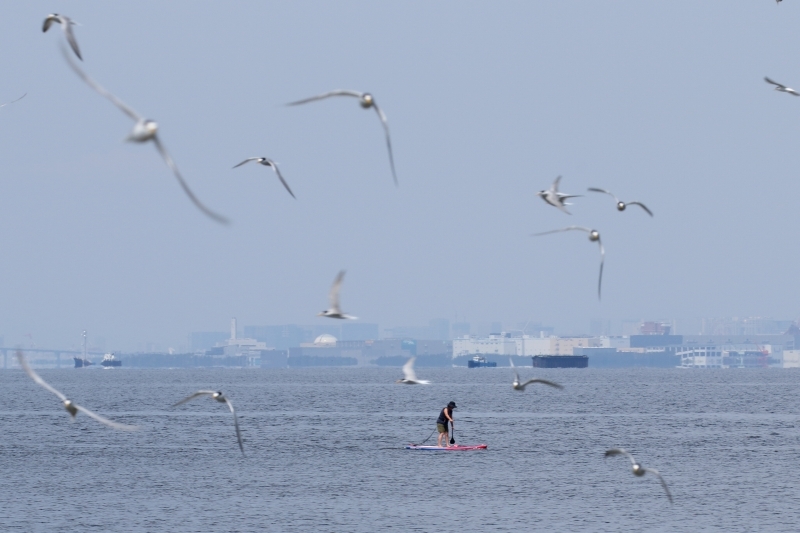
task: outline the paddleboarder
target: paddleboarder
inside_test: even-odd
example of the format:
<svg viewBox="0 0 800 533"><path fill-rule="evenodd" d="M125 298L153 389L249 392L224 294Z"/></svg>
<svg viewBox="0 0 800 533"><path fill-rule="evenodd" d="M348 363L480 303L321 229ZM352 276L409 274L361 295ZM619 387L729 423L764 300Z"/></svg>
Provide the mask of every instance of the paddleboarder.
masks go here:
<svg viewBox="0 0 800 533"><path fill-rule="evenodd" d="M440 413L436 423L437 425L438 435L437 446L442 447L442 442L443 438L448 447L450 447L449 440L448 421L454 429L454 421L452 416L453 412L453 409L457 408L455 402L450 401L447 405Z"/></svg>

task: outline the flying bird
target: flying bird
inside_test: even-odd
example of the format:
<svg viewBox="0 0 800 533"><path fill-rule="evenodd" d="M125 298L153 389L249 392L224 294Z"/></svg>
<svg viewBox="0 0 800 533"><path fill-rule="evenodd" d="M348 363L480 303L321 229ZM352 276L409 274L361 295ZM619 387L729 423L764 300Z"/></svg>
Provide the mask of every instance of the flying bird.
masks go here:
<svg viewBox="0 0 800 533"><path fill-rule="evenodd" d="M243 445L237 417L233 406L229 399L224 396L222 392L205 390L200 390L172 405L173 408L201 396L209 396L218 402L226 404L233 416L238 443L242 454L244 454Z"/></svg>
<svg viewBox="0 0 800 533"><path fill-rule="evenodd" d="M512 384L512 389L520 391L524 391L526 386L530 384L536 383L540 383L554 387L559 389L563 389L563 386L551 381L536 378L530 379L524 383L521 383L520 380L519 375L513 362L513 360L509 359L510 365L513 370L515 374L515 378Z"/></svg>
<svg viewBox="0 0 800 533"><path fill-rule="evenodd" d="M136 122L131 132L125 140L140 143L152 140L156 148L177 179L184 191L193 203L205 214L216 221L224 224L228 223L228 219L214 212L201 203L185 182L177 167L157 136L158 124L154 121L143 117L101 86L86 74L70 57L62 46L62 53L73 71L86 83L98 93L109 100L122 111Z"/></svg>
<svg viewBox="0 0 800 533"><path fill-rule="evenodd" d="M251 157L234 166L233 168L236 168L245 164L251 161L255 161L265 166L272 167L281 182L286 189L293 198L296 198L288 185L281 174L276 163L272 160L268 158L264 157Z"/></svg>
<svg viewBox="0 0 800 533"><path fill-rule="evenodd" d="M417 357L411 357L405 364L402 368L404 374L404 378L399 380L394 381L397 383L407 384L411 385L416 384L430 384L430 381L426 380L419 380L416 376L414 369L414 363Z"/></svg>
<svg viewBox="0 0 800 533"><path fill-rule="evenodd" d="M379 107L374 98L370 93L364 93L356 91L344 90L335 90L330 92L286 104L291 106L303 104L335 96L348 96L358 98L361 106L365 109L374 108L380 119L384 129L386 141L393 178L396 186L398 185L393 159L393 155L387 117Z"/></svg>
<svg viewBox="0 0 800 533"><path fill-rule="evenodd" d="M79 412L82 412L94 419L114 429L130 431L137 430L137 426L123 424L111 421L83 407L76 404L46 382L29 366L21 350L17 350L16 354L20 365L30 378L36 383L58 397L62 402L66 411L70 414L73 421Z"/></svg>
<svg viewBox="0 0 800 533"><path fill-rule="evenodd" d="M767 77L763 78L766 82L775 86L774 90L791 94L794 96L800 96L800 93L791 88L778 83L774 81Z"/></svg>
<svg viewBox="0 0 800 533"><path fill-rule="evenodd" d="M561 210L567 214L572 214L564 207L571 204L565 202L566 199L582 196L580 195L570 195L558 192L559 183L562 176L558 176L554 181L549 190L543 190L538 192L537 195L541 197L545 202Z"/></svg>
<svg viewBox="0 0 800 533"><path fill-rule="evenodd" d="M601 288L605 251L604 253L604 248L600 239L599 231L579 226L570 226L565 228L534 234L531 236L539 236L554 233L575 230L586 231L589 235L589 241L598 242L600 250L600 264L598 286L598 300L601 296Z"/></svg>
<svg viewBox="0 0 800 533"><path fill-rule="evenodd" d="M357 317L348 315L341 311L339 300L339 294L342 282L345 274L345 270L341 270L337 276L330 290L329 299L330 308L317 314L317 316L322 316L339 319L357 319Z"/></svg>
<svg viewBox="0 0 800 533"><path fill-rule="evenodd" d="M642 203L637 201L631 202L623 202L612 193L606 190L598 188L588 188L588 191L603 193L612 196L616 201L616 206L619 211L624 211L627 206L633 205L637 205L639 206L652 217L653 213Z"/></svg>
<svg viewBox="0 0 800 533"><path fill-rule="evenodd" d="M76 40L72 30L72 26L78 24L66 16L53 13L47 16L43 23L43 32L47 32L53 23L59 23L67 41L77 57L82 61L82 57Z"/></svg>
<svg viewBox="0 0 800 533"><path fill-rule="evenodd" d="M1 108L14 103L20 100L26 96L28 94L26 93L20 97L12 101L0 105L0 109Z"/></svg>
<svg viewBox="0 0 800 533"><path fill-rule="evenodd" d="M614 448L606 451L604 457L623 455L629 458L632 464L632 471L635 476L640 477L645 475L645 473L650 473L656 476L659 480L671 504L673 502L671 494L663 478L657 470L644 467L636 461L632 454L621 448Z"/></svg>

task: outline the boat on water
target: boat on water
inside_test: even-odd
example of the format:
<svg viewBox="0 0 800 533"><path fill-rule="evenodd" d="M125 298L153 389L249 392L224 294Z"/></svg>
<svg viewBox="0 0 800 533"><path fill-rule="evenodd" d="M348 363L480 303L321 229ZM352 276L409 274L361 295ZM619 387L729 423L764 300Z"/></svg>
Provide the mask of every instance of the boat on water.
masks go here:
<svg viewBox="0 0 800 533"><path fill-rule="evenodd" d="M497 362L487 362L486 358L475 355L472 359L468 361L468 368L477 368L482 367L493 368L497 367Z"/></svg>
<svg viewBox="0 0 800 533"><path fill-rule="evenodd" d="M120 367L122 366L122 360L116 359L114 353L110 353L104 355L103 359L100 364L105 368L109 368Z"/></svg>
<svg viewBox="0 0 800 533"><path fill-rule="evenodd" d="M411 450L432 451L466 451L485 450L488 446L487 444L465 445L452 445L448 447L436 446L416 445L410 444L405 446L405 449Z"/></svg>
<svg viewBox="0 0 800 533"><path fill-rule="evenodd" d="M94 364L93 362L86 358L80 357L73 357L74 361L74 367L77 368L87 367Z"/></svg>

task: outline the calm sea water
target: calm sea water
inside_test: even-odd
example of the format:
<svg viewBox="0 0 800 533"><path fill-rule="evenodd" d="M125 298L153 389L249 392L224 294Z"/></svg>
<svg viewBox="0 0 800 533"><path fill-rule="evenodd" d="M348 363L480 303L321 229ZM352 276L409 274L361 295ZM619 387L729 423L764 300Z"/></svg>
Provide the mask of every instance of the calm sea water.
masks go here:
<svg viewBox="0 0 800 533"><path fill-rule="evenodd" d="M137 433L115 432L80 414L74 424L55 398L19 371L0 371L0 531L27 532L82 531L123 532L378 531L797 531L800 527L800 432L798 428L800 372L787 370L521 369L522 377L537 375L563 383L565 390L531 386L524 394L512 390L510 369L418 369L419 376L435 382L429 386L396 385L399 369L314 369L280 370L242 369L155 370L43 370L40 375L75 401L116 420L143 426ZM489 443L488 451L451 453L406 451L401 445L426 438L440 409L450 400L457 401L456 436L458 443ZM172 410L168 406L199 388L222 389L238 409L247 456L239 454L231 416L225 406L204 398ZM676 500L670 506L656 478L634 478L626 458L602 458L605 448L625 446L645 465L661 470Z"/></svg>

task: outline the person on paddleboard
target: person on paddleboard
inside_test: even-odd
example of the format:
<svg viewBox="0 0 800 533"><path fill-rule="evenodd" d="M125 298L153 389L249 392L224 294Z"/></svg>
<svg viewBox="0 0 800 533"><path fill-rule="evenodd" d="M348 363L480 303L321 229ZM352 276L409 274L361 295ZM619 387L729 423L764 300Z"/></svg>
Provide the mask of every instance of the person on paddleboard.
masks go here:
<svg viewBox="0 0 800 533"><path fill-rule="evenodd" d="M454 429L454 421L452 416L453 412L453 409L457 408L455 402L450 401L445 408L442 409L436 422L437 426L438 434L437 446L442 447L442 442L443 438L448 448L450 445L448 441L449 440L448 421Z"/></svg>

